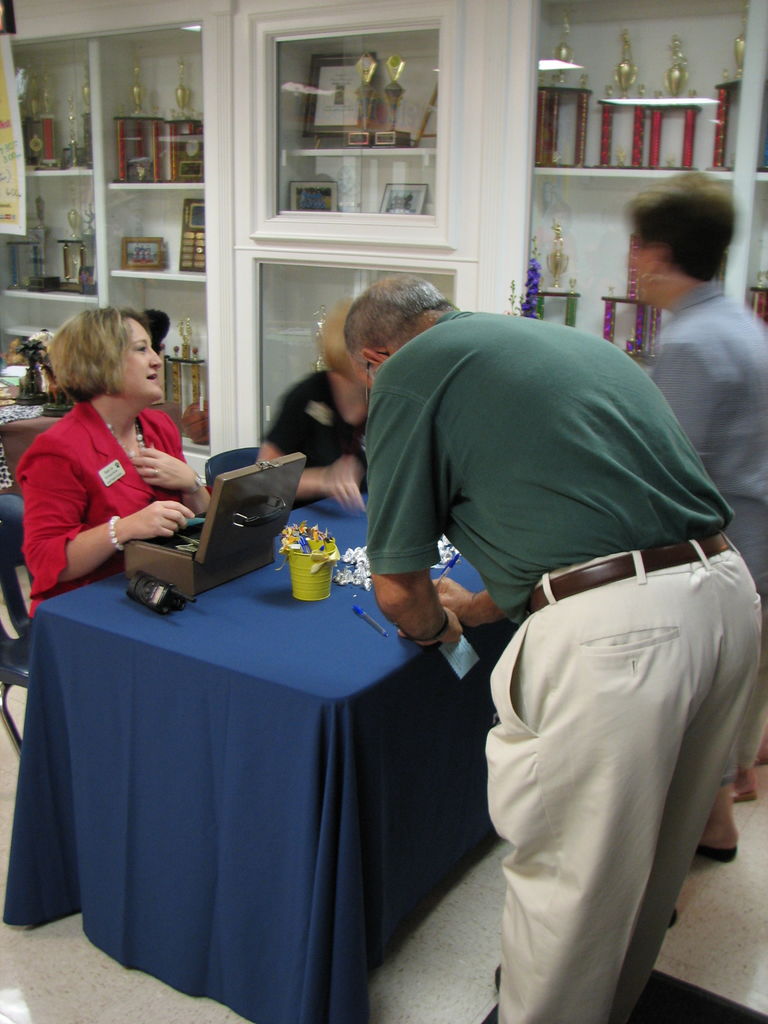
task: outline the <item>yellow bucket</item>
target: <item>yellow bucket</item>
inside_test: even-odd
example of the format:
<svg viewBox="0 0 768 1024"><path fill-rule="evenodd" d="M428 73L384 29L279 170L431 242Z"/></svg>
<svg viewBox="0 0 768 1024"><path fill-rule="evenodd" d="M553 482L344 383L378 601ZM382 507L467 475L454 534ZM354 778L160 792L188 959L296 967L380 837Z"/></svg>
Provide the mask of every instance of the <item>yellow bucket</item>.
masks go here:
<svg viewBox="0 0 768 1024"><path fill-rule="evenodd" d="M293 596L298 600L309 601L323 600L330 596L333 568L339 557L335 543L306 538L311 549L309 553L296 550L286 551L289 566Z"/></svg>

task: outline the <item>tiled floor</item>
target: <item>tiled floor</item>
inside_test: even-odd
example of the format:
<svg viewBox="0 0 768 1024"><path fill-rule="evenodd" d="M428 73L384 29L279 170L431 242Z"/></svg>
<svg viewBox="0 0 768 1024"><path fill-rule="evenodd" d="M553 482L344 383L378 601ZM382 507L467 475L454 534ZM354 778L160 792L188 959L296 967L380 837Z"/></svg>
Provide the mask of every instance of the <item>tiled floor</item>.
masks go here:
<svg viewBox="0 0 768 1024"><path fill-rule="evenodd" d="M499 867L504 844L490 841L420 908L395 938L385 964L370 975L371 1024L481 1024L494 1004L493 972L498 960L498 918L503 890ZM214 1001L186 997L143 973L126 970L92 946L83 934L79 915L31 930L0 925L0 1024L238 1024L243 1019ZM678 902L679 921L667 936L657 967L662 970L768 1014L768 766L759 769L762 799L736 807L740 832L739 855L732 864L720 865L697 858ZM0 735L0 884L4 885L18 761L3 731ZM19 718L23 717L23 691L12 691L12 704Z"/></svg>

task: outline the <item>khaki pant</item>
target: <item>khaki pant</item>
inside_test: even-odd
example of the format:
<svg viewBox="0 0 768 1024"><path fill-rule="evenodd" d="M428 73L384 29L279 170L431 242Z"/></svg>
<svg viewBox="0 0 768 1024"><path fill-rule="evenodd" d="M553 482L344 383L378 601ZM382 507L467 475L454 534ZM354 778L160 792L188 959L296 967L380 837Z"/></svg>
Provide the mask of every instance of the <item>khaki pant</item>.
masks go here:
<svg viewBox="0 0 768 1024"><path fill-rule="evenodd" d="M648 979L706 820L753 687L760 639L760 602L741 556L730 551L713 558L596 588L544 608L525 620L493 671L492 688L499 719L487 738L490 811L497 832L513 846L503 865L507 884L502 931L502 970L498 1024L624 1024Z"/></svg>

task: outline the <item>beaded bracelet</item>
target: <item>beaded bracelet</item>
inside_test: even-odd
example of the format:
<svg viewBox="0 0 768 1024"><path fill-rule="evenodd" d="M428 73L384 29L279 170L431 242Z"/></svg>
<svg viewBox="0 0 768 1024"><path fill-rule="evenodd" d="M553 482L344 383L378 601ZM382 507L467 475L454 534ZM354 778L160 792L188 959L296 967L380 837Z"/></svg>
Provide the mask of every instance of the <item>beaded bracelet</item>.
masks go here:
<svg viewBox="0 0 768 1024"><path fill-rule="evenodd" d="M120 518L119 516L115 515L111 517L108 523L109 536L110 540L119 553L124 550L124 545L118 541L116 533L116 525Z"/></svg>
<svg viewBox="0 0 768 1024"><path fill-rule="evenodd" d="M449 626L449 618L446 610L443 607L443 620L438 630L431 636L422 638L414 637L408 634L398 626L398 628L405 638L414 642L425 644L437 642L440 638L447 630Z"/></svg>

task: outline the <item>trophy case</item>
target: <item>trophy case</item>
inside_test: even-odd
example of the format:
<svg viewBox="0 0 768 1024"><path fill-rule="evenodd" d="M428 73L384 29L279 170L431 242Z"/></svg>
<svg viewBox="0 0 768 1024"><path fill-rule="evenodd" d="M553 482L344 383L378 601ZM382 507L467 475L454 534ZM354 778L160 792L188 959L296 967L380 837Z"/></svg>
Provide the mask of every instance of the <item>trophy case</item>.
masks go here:
<svg viewBox="0 0 768 1024"><path fill-rule="evenodd" d="M89 48L86 40L59 40L32 44L14 43L13 51L25 160L26 234L22 236L3 236L1 265L3 352L13 338L26 338L42 329L52 329L79 309L98 302L97 243L95 224L95 192L91 114Z"/></svg>
<svg viewBox="0 0 768 1024"><path fill-rule="evenodd" d="M624 209L632 197L663 177L694 169L708 172L733 185L739 214L737 234L731 246L725 276L726 290L763 309L760 289L768 275L765 71L766 3L758 0L749 11L744 0L701 5L695 14L685 3L651 4L624 21L615 6L600 1L569 6L544 0L540 4L539 71L530 237L541 266L541 290L548 296L562 294L562 303L547 298L540 313L545 319L562 320L568 293L579 295L574 325L606 338L635 356L652 360L662 314L638 303L632 268L633 243Z"/></svg>
<svg viewBox="0 0 768 1024"><path fill-rule="evenodd" d="M205 258L204 140L202 38L199 24L62 40L13 41L26 167L27 235L3 243L3 350L13 337L27 336L43 328L53 330L69 316L88 305L159 309L167 313L172 327L165 342L167 355L183 348L191 366L167 382L168 397L206 413L207 308ZM185 432L185 448L207 454L207 435L197 415L194 427Z"/></svg>
<svg viewBox="0 0 768 1024"><path fill-rule="evenodd" d="M435 211L439 38L438 29L416 29L409 31L383 31L276 41L276 83L278 168L273 212L316 216L339 213L384 214L406 216L433 216Z"/></svg>

